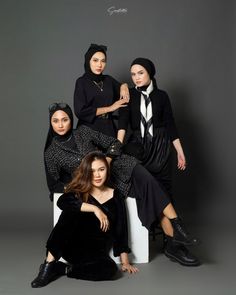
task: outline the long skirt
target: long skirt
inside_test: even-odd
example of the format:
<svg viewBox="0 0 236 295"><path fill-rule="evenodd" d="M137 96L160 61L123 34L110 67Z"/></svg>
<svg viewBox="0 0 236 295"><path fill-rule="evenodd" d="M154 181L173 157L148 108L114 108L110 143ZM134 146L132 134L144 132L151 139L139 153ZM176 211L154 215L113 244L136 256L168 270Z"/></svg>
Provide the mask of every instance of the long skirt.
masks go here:
<svg viewBox="0 0 236 295"><path fill-rule="evenodd" d="M152 139L152 143L142 138L141 135L140 130L135 131L131 136L127 144L123 148L124 153L126 153L135 157L140 160L142 165L148 170L159 183L163 190L172 198L172 175L171 146L171 142L165 127L160 127L154 129L154 136Z"/></svg>
<svg viewBox="0 0 236 295"><path fill-rule="evenodd" d="M131 189L132 193L131 196L135 197L136 200L139 219L141 220L142 225L146 227L149 230L151 226L156 220L160 218L165 207L170 203L170 199L168 195L157 180L141 165L137 164L133 170L131 180L132 178L132 184Z"/></svg>

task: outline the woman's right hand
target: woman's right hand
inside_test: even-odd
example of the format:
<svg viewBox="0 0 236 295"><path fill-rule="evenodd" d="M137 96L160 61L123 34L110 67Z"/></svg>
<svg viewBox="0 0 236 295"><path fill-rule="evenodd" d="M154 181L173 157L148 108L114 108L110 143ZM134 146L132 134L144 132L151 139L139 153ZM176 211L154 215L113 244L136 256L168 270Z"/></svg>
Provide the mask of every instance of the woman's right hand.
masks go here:
<svg viewBox="0 0 236 295"><path fill-rule="evenodd" d="M102 231L106 232L109 228L109 221L106 214L104 214L102 210L100 208L96 207L96 209L94 211L95 216L99 219L100 223L100 227Z"/></svg>
<svg viewBox="0 0 236 295"><path fill-rule="evenodd" d="M110 107L111 112L112 112L122 107L127 107L127 105L129 101L129 99L127 98L122 98L118 100L113 103Z"/></svg>

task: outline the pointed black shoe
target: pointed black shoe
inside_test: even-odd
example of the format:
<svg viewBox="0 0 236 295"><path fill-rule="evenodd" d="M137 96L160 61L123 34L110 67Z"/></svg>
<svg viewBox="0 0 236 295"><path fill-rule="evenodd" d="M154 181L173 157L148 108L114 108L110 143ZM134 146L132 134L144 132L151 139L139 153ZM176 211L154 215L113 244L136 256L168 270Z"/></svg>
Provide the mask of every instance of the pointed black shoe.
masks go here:
<svg viewBox="0 0 236 295"><path fill-rule="evenodd" d="M184 245L176 244L171 237L167 237L167 241L164 250L164 254L171 260L175 262L177 262L184 266L198 266L201 264L199 260L192 254L189 251Z"/></svg>
<svg viewBox="0 0 236 295"><path fill-rule="evenodd" d="M39 273L37 277L31 282L31 287L34 288L38 288L46 286L46 285L55 280L61 276L65 274L66 264L63 263L59 261L46 262L46 260L44 263L40 265Z"/></svg>
<svg viewBox="0 0 236 295"><path fill-rule="evenodd" d="M187 231L182 221L179 217L175 217L177 218L170 219L171 223L173 227L174 232L173 241L179 244L181 244L187 246L197 245L201 242L195 237L192 237Z"/></svg>

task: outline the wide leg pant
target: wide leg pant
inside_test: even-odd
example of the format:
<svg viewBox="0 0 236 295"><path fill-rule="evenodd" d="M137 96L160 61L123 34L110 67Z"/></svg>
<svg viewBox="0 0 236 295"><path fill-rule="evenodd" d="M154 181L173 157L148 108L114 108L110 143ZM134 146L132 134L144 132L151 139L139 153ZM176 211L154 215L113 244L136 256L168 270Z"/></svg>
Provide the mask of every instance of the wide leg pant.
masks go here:
<svg viewBox="0 0 236 295"><path fill-rule="evenodd" d="M57 259L64 258L71 266L69 269L68 277L80 279L97 281L98 280L111 280L117 272L118 269L116 264L109 256L110 241L108 235L100 230L99 226L99 221L93 213L74 213L62 212L57 224L52 231L48 239L46 247L49 252Z"/></svg>

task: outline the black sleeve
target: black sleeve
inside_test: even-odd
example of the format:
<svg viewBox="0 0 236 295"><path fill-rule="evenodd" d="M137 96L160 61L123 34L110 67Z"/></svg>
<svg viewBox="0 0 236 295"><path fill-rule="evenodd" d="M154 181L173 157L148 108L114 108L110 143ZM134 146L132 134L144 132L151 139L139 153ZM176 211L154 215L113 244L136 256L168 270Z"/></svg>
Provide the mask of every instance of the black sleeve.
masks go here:
<svg viewBox="0 0 236 295"><path fill-rule="evenodd" d="M60 170L58 166L55 163L53 159L49 154L50 153L45 153L44 156L45 170L47 183L50 193L50 197L49 195L51 202L53 199L53 193L60 193L64 192L64 185L65 185L60 179Z"/></svg>
<svg viewBox="0 0 236 295"><path fill-rule="evenodd" d="M62 183L59 179L58 181L56 180L46 171L46 178L48 187L50 192L49 197L52 202L53 200L53 194L56 193L60 193L64 192L64 183Z"/></svg>
<svg viewBox="0 0 236 295"><path fill-rule="evenodd" d="M117 80L110 76L111 80L112 80L112 84L113 88L115 101L119 99L120 95L120 91L121 83L117 81Z"/></svg>
<svg viewBox="0 0 236 295"><path fill-rule="evenodd" d="M118 126L118 130L122 129L127 130L128 128L130 117L130 102L129 102L126 107L119 108L119 113ZM132 99L131 97L130 99Z"/></svg>
<svg viewBox="0 0 236 295"><path fill-rule="evenodd" d="M128 245L128 231L127 218L125 202L122 196L114 195L114 199L116 202L117 216L115 224L114 233L114 239L113 250L114 256L118 256L122 253L130 253L131 251Z"/></svg>
<svg viewBox="0 0 236 295"><path fill-rule="evenodd" d="M81 212L82 200L78 198L73 194L75 193L64 193L64 194L60 196L57 202L57 206L62 210L66 212Z"/></svg>
<svg viewBox="0 0 236 295"><path fill-rule="evenodd" d="M77 118L82 121L91 123L95 119L96 115L97 108L94 107L89 103L87 98L86 91L84 83L85 83L83 79L79 78L80 79L77 79L74 92L74 111Z"/></svg>
<svg viewBox="0 0 236 295"><path fill-rule="evenodd" d="M171 105L169 97L167 93L165 93L164 108L164 120L171 139L172 141L178 138L178 133L175 122Z"/></svg>
<svg viewBox="0 0 236 295"><path fill-rule="evenodd" d="M122 145L120 141L115 138L108 136L100 132L94 130L86 126L83 126L86 136L91 139L95 146L96 146L102 150L106 155L112 158L114 158L118 156L120 156L121 152Z"/></svg>

